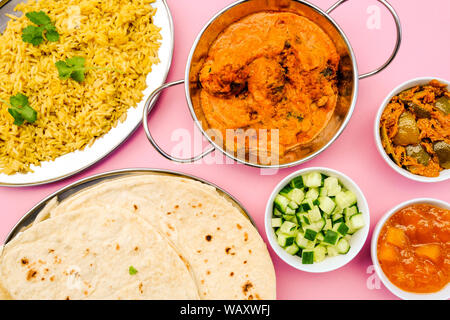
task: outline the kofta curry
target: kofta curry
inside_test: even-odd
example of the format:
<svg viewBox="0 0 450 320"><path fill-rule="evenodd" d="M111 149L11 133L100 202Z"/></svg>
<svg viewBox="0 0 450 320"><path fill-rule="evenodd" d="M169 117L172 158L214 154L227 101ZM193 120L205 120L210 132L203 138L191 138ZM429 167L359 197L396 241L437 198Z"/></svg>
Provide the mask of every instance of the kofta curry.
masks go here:
<svg viewBox="0 0 450 320"><path fill-rule="evenodd" d="M255 137L260 143L257 149L262 146L259 136L262 129L270 130L278 129L280 158L288 151L311 142L327 125L336 107L338 93L336 76L340 58L334 44L326 33L312 21L302 16L288 12L259 12L245 17L226 28L217 38L211 46L199 75L201 90L200 98L201 106L209 127L219 131L225 137L227 129L254 129L256 133ZM251 148L247 139L245 146L234 141L234 146L226 145L228 150L236 150L245 147L247 152Z"/></svg>

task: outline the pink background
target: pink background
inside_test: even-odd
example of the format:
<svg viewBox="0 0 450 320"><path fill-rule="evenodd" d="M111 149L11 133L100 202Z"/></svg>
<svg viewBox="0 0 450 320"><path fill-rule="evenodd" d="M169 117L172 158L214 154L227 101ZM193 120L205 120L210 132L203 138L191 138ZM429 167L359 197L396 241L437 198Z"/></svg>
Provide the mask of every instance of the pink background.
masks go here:
<svg viewBox="0 0 450 320"><path fill-rule="evenodd" d="M115 169L138 167L173 169L195 175L217 184L240 200L254 219L265 240L264 225L264 213L267 199L278 182L284 177L296 170L312 166L323 166L341 171L353 179L365 193L371 212L372 230L380 217L388 210L403 201L418 197L431 197L449 201L450 182L427 184L411 181L394 172L384 161L378 153L373 139L373 126L376 112L386 95L397 85L409 79L420 76L434 76L450 80L450 43L448 39L448 13L450 9L450 0L389 0L401 18L404 34L403 43L398 56L387 70L373 77L360 81L359 97L353 117L341 137L328 149L310 162L294 168L280 170L276 175L262 176L259 169L237 164L191 164L179 165L165 160L149 145L141 127L127 142L100 163L72 178L45 186L24 188L0 188L0 240L5 238L12 227L32 206L51 193L83 177ZM283 262L270 250L277 274L278 298L283 299L396 299L382 284L377 288L368 289L367 281L373 277L370 254L370 234L365 246L353 261L338 271L318 275L305 273L292 268ZM395 27L392 19L382 5L373 0L348 1L331 14L349 37L357 56L360 72L366 72L382 64L389 55L395 42ZM232 0L168 0L175 24L175 47L173 63L168 80L177 80L183 78L186 61L193 41L205 23L220 9L233 2ZM181 86L170 90L162 96L150 124L155 137L168 152L177 144L170 139L172 132L179 127L193 131L193 124L185 102L184 92ZM369 15L366 11L370 5L378 5L382 10L380 29L370 30L366 26ZM323 9L330 7L336 0L311 0L314 4Z"/></svg>

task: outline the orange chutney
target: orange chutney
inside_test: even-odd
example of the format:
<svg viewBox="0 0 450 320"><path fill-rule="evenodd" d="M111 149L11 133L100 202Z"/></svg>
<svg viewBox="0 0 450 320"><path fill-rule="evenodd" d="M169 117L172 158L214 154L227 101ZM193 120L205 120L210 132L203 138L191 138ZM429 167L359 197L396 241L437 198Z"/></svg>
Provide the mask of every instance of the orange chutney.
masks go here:
<svg viewBox="0 0 450 320"><path fill-rule="evenodd" d="M416 204L406 207L395 213L385 224L382 229L377 243L378 259L385 274L393 284L405 291L417 293L430 293L439 291L448 284L450 276L450 210L427 204Z"/></svg>

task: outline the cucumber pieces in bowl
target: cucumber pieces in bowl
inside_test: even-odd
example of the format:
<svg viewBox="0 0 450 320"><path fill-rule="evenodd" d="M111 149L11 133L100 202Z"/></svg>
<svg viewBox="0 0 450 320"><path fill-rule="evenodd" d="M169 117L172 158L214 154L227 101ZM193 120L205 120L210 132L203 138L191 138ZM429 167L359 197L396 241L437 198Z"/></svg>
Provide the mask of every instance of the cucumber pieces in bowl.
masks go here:
<svg viewBox="0 0 450 320"><path fill-rule="evenodd" d="M337 178L327 176L318 172L312 172L295 178L281 190L274 200L272 223L279 244L288 254L300 256L303 264L311 264L321 262L326 258L348 253L350 249L350 239L355 232L364 227L364 219L358 208L356 195L344 187Z"/></svg>

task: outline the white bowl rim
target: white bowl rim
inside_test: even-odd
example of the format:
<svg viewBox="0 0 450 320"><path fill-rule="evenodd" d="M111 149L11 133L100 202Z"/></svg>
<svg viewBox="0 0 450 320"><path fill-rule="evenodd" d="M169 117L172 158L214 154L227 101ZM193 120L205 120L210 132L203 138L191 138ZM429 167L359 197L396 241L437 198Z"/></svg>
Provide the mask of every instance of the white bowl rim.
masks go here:
<svg viewBox="0 0 450 320"><path fill-rule="evenodd" d="M287 264L301 271L312 273L323 273L336 270L346 265L358 255L366 243L370 227L370 212L367 200L359 187L353 180L343 173L333 169L324 167L311 167L298 170L283 178L274 189L271 194L266 205L265 216L265 227L266 235L270 245L277 255ZM363 215L365 222L365 226L360 231L360 241L352 245L349 253L345 255L341 255L337 257L329 257L325 260L330 261L339 259L343 261L339 263L334 263L327 267L320 266L324 262L307 265L302 264L301 261L284 251L278 244L276 240L274 231L271 225L271 221L273 208L273 201L275 197L284 186L292 179L303 174L316 171L332 176L336 176L342 184L351 189L355 192L358 198L358 207Z"/></svg>
<svg viewBox="0 0 450 320"><path fill-rule="evenodd" d="M407 300L444 300L450 298L450 284L449 284L439 291L434 293L416 293L404 291L393 284L383 272L377 257L377 248L378 238L382 228L388 219L401 209L414 204L425 203L437 206L442 208L446 208L450 210L450 204L442 200L431 198L415 198L399 204L385 213L378 222L373 232L371 242L371 257L376 273L387 289L399 298Z"/></svg>
<svg viewBox="0 0 450 320"><path fill-rule="evenodd" d="M380 154L390 167L403 176L410 179L415 181L429 183L446 181L446 180L450 179L450 169L443 170L438 177L426 177L410 173L410 172L400 167L392 161L385 151L382 145L379 130L379 125L382 113L390 101L395 95L416 85L420 84L424 84L432 80L436 80L443 83L447 84L448 87L450 87L450 81L437 77L425 76L423 77L419 77L408 80L402 83L396 87L386 96L378 110L376 118L375 117L374 135L377 148Z"/></svg>

